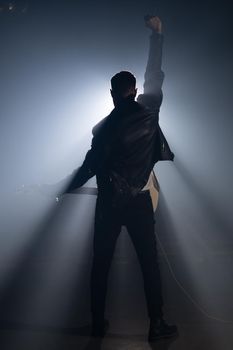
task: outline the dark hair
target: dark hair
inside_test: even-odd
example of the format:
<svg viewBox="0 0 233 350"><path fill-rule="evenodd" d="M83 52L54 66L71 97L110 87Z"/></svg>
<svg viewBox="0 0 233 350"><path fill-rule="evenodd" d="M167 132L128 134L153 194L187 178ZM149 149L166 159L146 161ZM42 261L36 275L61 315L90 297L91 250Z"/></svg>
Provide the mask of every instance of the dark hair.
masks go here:
<svg viewBox="0 0 233 350"><path fill-rule="evenodd" d="M119 95L123 96L128 94L131 90L135 89L136 85L136 80L135 76L131 73L127 71L121 71L112 77L111 82L111 84L113 92Z"/></svg>

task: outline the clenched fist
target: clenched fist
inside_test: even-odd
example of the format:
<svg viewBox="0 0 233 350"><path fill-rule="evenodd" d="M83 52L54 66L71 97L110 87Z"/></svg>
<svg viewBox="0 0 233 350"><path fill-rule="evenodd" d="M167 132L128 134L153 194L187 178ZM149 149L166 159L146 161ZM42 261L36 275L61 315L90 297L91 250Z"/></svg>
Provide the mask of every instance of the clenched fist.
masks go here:
<svg viewBox="0 0 233 350"><path fill-rule="evenodd" d="M162 32L162 23L159 17L155 16L146 15L144 19L145 19L145 23L147 27L148 27L154 31L161 34Z"/></svg>

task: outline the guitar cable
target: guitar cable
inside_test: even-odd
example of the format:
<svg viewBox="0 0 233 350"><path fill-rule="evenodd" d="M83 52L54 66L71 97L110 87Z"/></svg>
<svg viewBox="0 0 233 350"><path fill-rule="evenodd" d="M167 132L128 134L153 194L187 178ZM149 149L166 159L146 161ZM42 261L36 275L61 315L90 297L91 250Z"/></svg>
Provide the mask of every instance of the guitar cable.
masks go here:
<svg viewBox="0 0 233 350"><path fill-rule="evenodd" d="M211 315L196 301L184 287L180 281L178 280L172 267L167 254L159 237L155 231L155 234L157 239L163 255L166 261L170 272L173 278L177 284L186 296L197 309L208 318L219 322L226 323L233 323L233 321L227 320Z"/></svg>

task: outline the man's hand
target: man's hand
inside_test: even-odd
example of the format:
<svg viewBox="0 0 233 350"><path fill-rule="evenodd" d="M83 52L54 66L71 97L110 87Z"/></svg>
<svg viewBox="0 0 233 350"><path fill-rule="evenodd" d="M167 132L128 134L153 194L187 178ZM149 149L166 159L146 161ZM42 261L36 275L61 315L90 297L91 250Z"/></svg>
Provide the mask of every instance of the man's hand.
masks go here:
<svg viewBox="0 0 233 350"><path fill-rule="evenodd" d="M159 17L155 16L146 15L144 19L145 19L145 23L147 27L148 27L154 31L161 34L162 32L162 23Z"/></svg>

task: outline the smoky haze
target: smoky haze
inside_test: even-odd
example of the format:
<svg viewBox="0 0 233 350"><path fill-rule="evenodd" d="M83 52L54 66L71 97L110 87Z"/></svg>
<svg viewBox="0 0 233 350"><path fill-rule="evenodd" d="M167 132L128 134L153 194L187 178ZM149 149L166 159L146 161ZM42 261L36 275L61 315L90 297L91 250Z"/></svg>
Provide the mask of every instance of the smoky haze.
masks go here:
<svg viewBox="0 0 233 350"><path fill-rule="evenodd" d="M0 12L0 63L1 173L1 260L7 259L8 265L3 265L1 278L4 283L13 262L17 265L25 246L30 245L37 225L54 204L53 199L37 193L26 195L17 192L19 186L46 183L55 183L69 174L80 165L90 145L92 127L113 109L109 88L112 75L121 70L131 70L137 78L139 94L141 92L148 51L149 30L144 27L143 16L149 12L158 14L163 20L165 37L163 66L165 81L163 86L164 98L160 115L160 124L175 155L174 163L159 163L154 167L161 187L161 202L157 215L158 233L168 251L179 254L194 282L199 278L203 284L207 274L197 274L195 259L203 259L223 251L231 251L233 247L232 233L233 229L232 203L233 193L232 180L233 176L232 153L233 146L232 129L232 80L233 76L232 61L233 56L229 4L223 1L220 5L208 1L204 4L200 1L178 2L160 1L99 1L97 5L90 1L81 2L77 1L28 1L26 11ZM94 199L86 199L81 224L74 209L79 206L78 198L68 196L67 200L71 208L70 221L61 223L62 231L70 231L66 255L76 238L75 231L83 238L82 245L88 246L88 238L80 227L87 227L88 233L92 223L88 213L94 212ZM232 288L228 285L229 276L226 271L223 279L220 267L217 272L224 290ZM206 303L207 299L199 287L193 287ZM22 6L23 2L15 2L16 6ZM208 281L214 282L214 277L210 276ZM216 312L221 313L222 304ZM219 286L215 293L222 291Z"/></svg>

